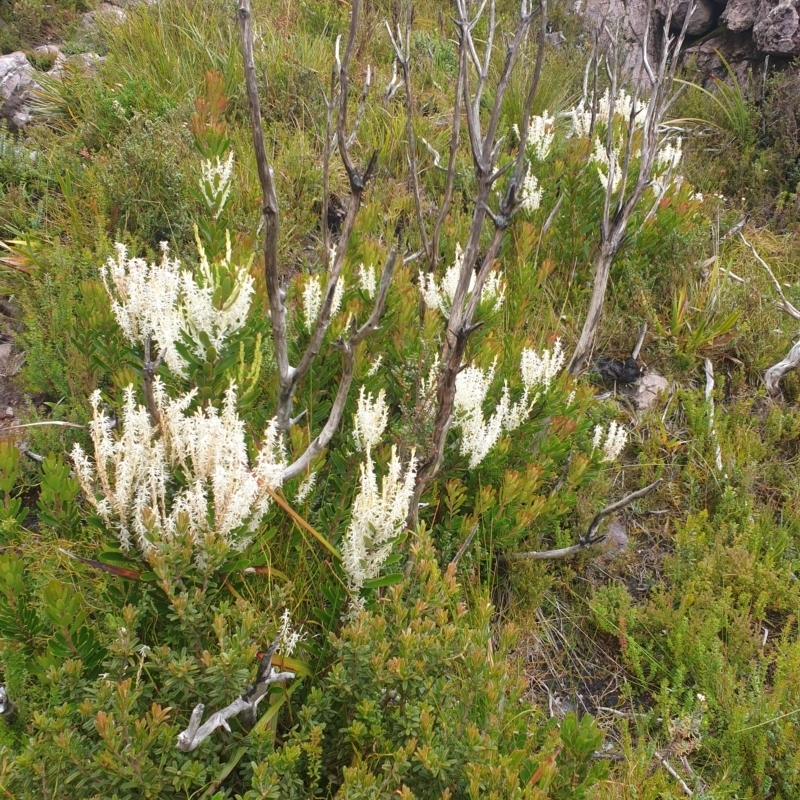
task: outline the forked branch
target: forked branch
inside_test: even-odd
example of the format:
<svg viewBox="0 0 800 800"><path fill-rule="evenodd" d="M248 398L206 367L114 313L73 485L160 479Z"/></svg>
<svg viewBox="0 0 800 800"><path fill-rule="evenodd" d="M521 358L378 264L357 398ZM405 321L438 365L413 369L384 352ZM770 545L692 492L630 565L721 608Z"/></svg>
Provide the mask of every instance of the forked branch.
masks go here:
<svg viewBox="0 0 800 800"><path fill-rule="evenodd" d="M581 334L567 371L576 376L584 368L592 350L602 314L611 266L625 239L629 222L652 180L654 166L661 144L662 122L675 97L673 92L679 52L682 47L693 8L688 9L680 33L675 37L669 32L675 0L671 0L664 25L663 42L656 70L650 65L646 51L652 16L653 0L649 1L643 47L643 67L651 85L651 96L644 109L638 106L638 90L634 95L626 132L625 154L621 164L618 182L613 179L617 167L612 140L614 107L619 97L619 48L615 36L611 36L611 60L608 67L610 78L608 127L606 141L606 156L608 160L608 172L599 246L595 259L593 292ZM632 144L635 133L638 138L640 148L638 173L632 174ZM635 120L643 110L644 118L640 130ZM593 120L597 100L596 95L593 101Z"/></svg>
<svg viewBox="0 0 800 800"><path fill-rule="evenodd" d="M474 321L483 286L498 253L504 233L519 205L518 191L527 170L524 147L520 147L507 188L495 213L489 208L495 182L508 170L494 170L499 147L497 133L503 101L513 71L537 13L541 14L541 28L535 69L528 89L521 123L522 139L526 140L531 110L540 79L546 30L546 2L532 12L527 2L522 3L517 28L507 45L505 57L494 92L494 99L485 127L481 118L481 98L486 87L492 48L497 28L494 0L485 1L471 18L472 4L463 0L456 1L459 53L459 83L456 88L456 96L462 98L477 185L473 213L458 280L453 297L441 355L442 370L437 387L437 408L429 457L419 470L409 518L411 526L416 523L418 505L423 493L441 468L446 438L450 427L455 396L455 385L469 337L477 325ZM488 4L489 11L483 58L479 53L473 33ZM455 168L454 149L457 144L460 109L455 109L448 180L450 187ZM487 216L493 221L495 230L487 250L481 255L480 248L484 224ZM471 71L476 75L475 89L470 82ZM432 248L435 260L438 242L434 241ZM440 230L442 218L440 214L436 231ZM476 273L479 257L482 261Z"/></svg>
<svg viewBox="0 0 800 800"><path fill-rule="evenodd" d="M272 665L272 660L281 642L280 634L272 643L260 662L256 681L241 695L226 707L212 714L205 723L201 724L205 705L199 704L194 708L187 728L178 734L177 749L183 752L191 752L220 727L230 732L228 720L241 714L245 724L249 727L255 724L258 704L268 693L271 685L278 683L284 683L294 678L296 673L289 671L278 671Z"/></svg>
<svg viewBox="0 0 800 800"><path fill-rule="evenodd" d="M362 171L356 166L349 150L363 112L371 79L369 70L352 132L348 134L347 123L349 88L349 70L355 47L361 0L352 0L349 30L344 54L340 56L340 39L336 42L335 65L331 78L330 95L326 97L327 119L323 158L323 213L322 228L326 259L330 258L328 276L321 305L307 346L295 367L289 363L286 322L285 289L280 278L277 248L279 225L279 214L272 169L266 152L254 60L250 0L240 0L238 10L251 126L263 204L265 241L264 246L265 274L279 384L276 418L279 429L286 433L292 424L292 408L297 386L308 372L321 349L331 323L331 313L337 286L343 270L346 253L366 185L374 174L377 162L376 151ZM387 285L377 299L368 323L339 345L344 354L344 370L332 411L320 434L298 460L287 469L285 480L296 475L330 440L340 421L352 378L355 355L353 349L368 333L374 330L385 306ZM338 245L332 249L327 222L329 203L329 175L334 109L336 113L336 144L350 183L350 192ZM396 257L391 254L384 275L390 278ZM338 84L338 98L334 95Z"/></svg>
<svg viewBox="0 0 800 800"><path fill-rule="evenodd" d="M605 535L596 535L600 525L605 518L655 490L663 480L659 479L645 487L629 494L599 511L592 520L585 534L581 536L577 544L569 547L542 551L530 551L516 554L511 558L519 560L529 559L540 560L555 560L570 557L602 543L606 539Z"/></svg>

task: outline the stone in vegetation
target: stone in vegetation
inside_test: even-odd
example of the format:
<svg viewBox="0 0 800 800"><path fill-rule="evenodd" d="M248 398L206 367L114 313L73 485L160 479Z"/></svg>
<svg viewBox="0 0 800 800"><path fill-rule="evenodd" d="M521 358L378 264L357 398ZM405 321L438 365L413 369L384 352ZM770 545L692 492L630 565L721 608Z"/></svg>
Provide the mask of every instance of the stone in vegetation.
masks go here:
<svg viewBox="0 0 800 800"><path fill-rule="evenodd" d="M0 56L0 119L5 119L11 132L16 132L29 122L31 118L31 111L28 103L31 90L37 87L33 78L34 70L23 52L15 52L4 56Z"/></svg>

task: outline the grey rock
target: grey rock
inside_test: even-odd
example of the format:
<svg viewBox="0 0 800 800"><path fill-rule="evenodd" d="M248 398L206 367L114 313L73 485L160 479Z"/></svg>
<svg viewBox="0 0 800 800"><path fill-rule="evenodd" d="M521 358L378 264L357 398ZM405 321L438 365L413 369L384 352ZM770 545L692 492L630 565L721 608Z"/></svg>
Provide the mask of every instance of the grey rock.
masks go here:
<svg viewBox="0 0 800 800"><path fill-rule="evenodd" d="M646 410L652 406L657 400L659 395L668 389L668 382L664 377L653 371L648 370L636 383L632 390L632 400L637 410L641 412Z"/></svg>
<svg viewBox="0 0 800 800"><path fill-rule="evenodd" d="M99 26L111 24L119 24L123 22L127 19L127 14L124 8L117 4L113 4L109 2L101 2L98 7L91 11L85 13L81 18L81 26L85 31L90 32L96 31Z"/></svg>
<svg viewBox="0 0 800 800"><path fill-rule="evenodd" d="M23 52L15 52L4 56L0 56L0 119L5 119L10 130L15 133L31 121L32 115L29 103L32 90L38 87L34 79L34 69Z"/></svg>
<svg viewBox="0 0 800 800"><path fill-rule="evenodd" d="M646 81L646 77L641 73L642 59L641 43L647 25L650 8L648 0L586 0L585 10L581 11L583 0L577 0L574 13L583 13L586 30L594 30L599 27L602 39L606 28L612 31L617 30L624 45L624 60L621 67L622 74ZM648 39L648 53L651 63L656 58L660 37L659 19L657 13L653 11L653 34Z"/></svg>
<svg viewBox="0 0 800 800"><path fill-rule="evenodd" d="M106 60L104 56L100 56L95 53L88 52L86 53L75 54L65 58L62 56L47 74L56 78L62 78L65 72L78 70L90 73L95 71Z"/></svg>
<svg viewBox="0 0 800 800"><path fill-rule="evenodd" d="M784 0L774 3L769 0L762 0L758 13L758 18L753 27L753 39L759 51L772 55L783 56L800 55L800 0Z"/></svg>
<svg viewBox="0 0 800 800"><path fill-rule="evenodd" d="M627 550L629 541L625 528L619 520L615 519L610 524L603 540L598 546L600 553L598 560L603 561L608 561L623 553Z"/></svg>
<svg viewBox="0 0 800 800"><path fill-rule="evenodd" d="M720 18L720 22L729 30L735 32L740 32L750 30L753 26L757 18L759 4L758 0L729 0Z"/></svg>
<svg viewBox="0 0 800 800"><path fill-rule="evenodd" d="M15 94L30 87L33 83L33 68L23 52L16 52L0 57L0 95L5 101Z"/></svg>
<svg viewBox="0 0 800 800"><path fill-rule="evenodd" d="M684 52L684 59L693 59L697 70L701 74L703 83L708 83L713 78L729 79L728 71L721 59L720 54L730 66L740 86L744 89L748 86L748 71L759 64L760 60L750 32L737 32L723 31L720 35L714 36L693 47L687 48Z"/></svg>
<svg viewBox="0 0 800 800"><path fill-rule="evenodd" d="M701 35L711 30L714 26L716 14L712 0L695 0L695 9L688 23L686 33L691 36ZM671 29L681 31L687 12L690 6L690 0L679 0L674 6L671 22ZM662 19L666 19L668 13L670 0L656 0L656 8Z"/></svg>

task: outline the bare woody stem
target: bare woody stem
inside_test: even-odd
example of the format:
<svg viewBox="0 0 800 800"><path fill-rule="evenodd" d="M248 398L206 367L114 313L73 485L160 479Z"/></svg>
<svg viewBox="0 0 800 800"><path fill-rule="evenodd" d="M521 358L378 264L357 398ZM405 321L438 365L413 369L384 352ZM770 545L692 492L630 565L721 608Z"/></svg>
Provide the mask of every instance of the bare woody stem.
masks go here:
<svg viewBox="0 0 800 800"><path fill-rule="evenodd" d="M599 511L592 520L586 532L579 540L577 544L569 547L542 551L532 551L515 554L512 558L516 560L532 559L537 560L555 560L570 557L602 543L605 539L604 535L598 536L597 532L602 521L608 516L620 510L636 500L648 495L661 484L663 479L659 479L645 487L629 494Z"/></svg>
<svg viewBox="0 0 800 800"><path fill-rule="evenodd" d="M279 429L285 432L289 428L292 400L294 391L293 370L289 365L284 297L279 274L278 255L279 211L272 170L266 152L253 50L253 37L251 23L250 0L239 0L238 13L249 111L258 175L262 191L262 208L264 223L264 270L279 383L277 418Z"/></svg>
<svg viewBox="0 0 800 800"><path fill-rule="evenodd" d="M363 325L351 332L349 338L344 339L335 345L342 351L343 367L334 403L328 418L322 430L299 458L283 471L283 482L287 481L299 475L307 469L311 462L329 443L341 421L353 377L355 365L355 349L368 335L377 330L385 307L397 257L396 251L392 249L383 272L371 315Z"/></svg>
<svg viewBox="0 0 800 800"><path fill-rule="evenodd" d="M640 131L641 151L638 170L631 191L626 195L632 161L631 152L636 126L638 91L634 94L634 102L628 122L625 152L618 189L613 187L613 150L612 143L614 104L618 98L619 61L617 40L612 36L612 63L610 67L609 116L606 150L609 162L609 171L602 218L600 244L595 258L593 291L582 331L568 367L569 374L576 375L581 372L589 359L601 318L612 264L625 239L629 222L651 182L654 164L659 150L662 123L675 98L673 88L678 61L677 55L683 44L691 14L687 11L682 28L677 38L670 35L670 25L674 0L670 4L665 24L659 63L655 72L649 62L647 52L654 0L650 0L643 44L643 68L651 85L651 98L646 107L644 121Z"/></svg>
<svg viewBox="0 0 800 800"><path fill-rule="evenodd" d="M459 79L455 95L463 101L477 185L475 204L458 282L454 295L441 356L442 370L437 387L437 407L430 455L419 471L409 517L410 526L416 525L420 498L441 468L446 438L451 424L456 382L470 334L479 326L474 321L483 286L499 250L503 236L519 203L517 192L524 178L526 167L524 145L520 147L506 191L495 215L489 210L489 200L494 184L508 170L494 171L498 145L497 134L503 99L522 46L537 12L542 17L535 70L527 93L521 129L522 141L526 141L530 113L540 80L546 29L546 2L535 11L530 11L526 2L522 2L520 22L506 49L505 59L496 86L493 105L483 134L480 115L481 101L487 82L492 49L497 25L494 0L489 0L489 22L483 59L479 56L472 33L487 5L483 4L473 19L469 16L471 5L464 0L457 0L457 26L459 38ZM495 229L470 293L470 285L478 262L481 236L487 214L493 221ZM457 146L460 110L456 107L450 148ZM455 167L454 153L451 148L448 181L449 191ZM478 76L474 91L470 87L470 63ZM434 234L438 236L442 218L441 213Z"/></svg>
<svg viewBox="0 0 800 800"><path fill-rule="evenodd" d="M327 119L323 158L323 242L327 259L330 240L327 218L330 197L329 178L333 113L336 109L336 138L339 154L349 179L350 194L335 257L330 265L321 307L308 344L295 368L288 361L285 296L279 273L277 246L279 215L272 170L266 154L254 60L250 0L239 0L239 20L251 125L263 205L265 238L264 245L265 274L279 382L276 418L279 430L287 432L292 424L292 407L297 386L308 372L321 349L330 326L333 301L344 265L345 256L366 186L374 174L377 162L377 150L373 154L363 172L357 168L349 152L364 106L369 85L368 76L352 134L347 135L347 119L349 88L349 69L355 46L362 0L353 0L348 37L343 57L339 58L339 40L336 45L336 63L331 76L330 95L326 97ZM329 442L340 422L353 376L355 360L354 347L376 328L384 307L396 256L392 253L383 274L387 282L380 293L367 323L338 345L343 353L343 373L331 413L321 432L302 455L285 471L284 480L298 475ZM334 95L338 82L338 100Z"/></svg>
<svg viewBox="0 0 800 800"><path fill-rule="evenodd" d="M194 708L187 728L178 734L176 748L183 752L191 752L220 727L230 732L228 720L241 714L246 726L251 727L255 724L258 703L267 695L272 684L286 682L295 678L295 673L288 671L280 672L272 666L272 660L280 644L280 635L272 643L260 662L256 680L245 692L224 708L212 714L205 723L201 724L205 705L199 704Z"/></svg>
<svg viewBox="0 0 800 800"><path fill-rule="evenodd" d="M155 376L163 360L163 354L159 354L158 358L155 361L151 360L151 352L152 344L150 336L146 335L144 338L144 355L142 373L142 384L146 407L152 423L155 427L160 424L160 416L156 402L153 387Z"/></svg>

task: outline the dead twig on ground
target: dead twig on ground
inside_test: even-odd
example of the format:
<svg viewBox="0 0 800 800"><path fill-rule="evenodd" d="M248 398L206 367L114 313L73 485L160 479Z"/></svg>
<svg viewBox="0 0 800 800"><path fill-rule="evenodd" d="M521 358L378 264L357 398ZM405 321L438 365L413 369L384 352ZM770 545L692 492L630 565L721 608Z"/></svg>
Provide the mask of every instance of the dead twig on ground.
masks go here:
<svg viewBox="0 0 800 800"><path fill-rule="evenodd" d="M533 559L538 560L555 560L570 557L602 543L606 537L595 535L603 519L653 491L663 480L659 479L645 487L627 495L620 500L606 507L597 513L591 522L586 532L580 539L577 544L569 547L542 551L531 551L515 554L510 557L515 560Z"/></svg>

